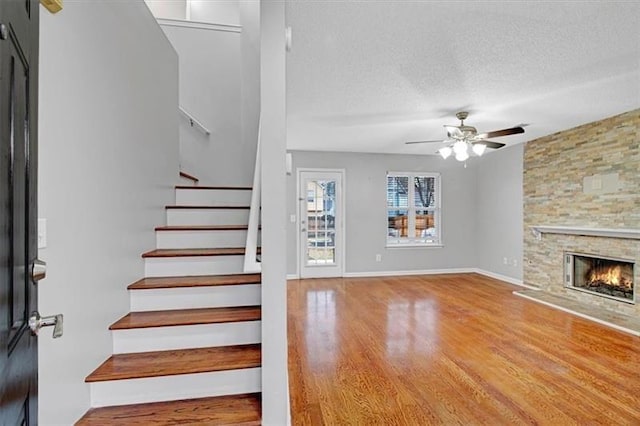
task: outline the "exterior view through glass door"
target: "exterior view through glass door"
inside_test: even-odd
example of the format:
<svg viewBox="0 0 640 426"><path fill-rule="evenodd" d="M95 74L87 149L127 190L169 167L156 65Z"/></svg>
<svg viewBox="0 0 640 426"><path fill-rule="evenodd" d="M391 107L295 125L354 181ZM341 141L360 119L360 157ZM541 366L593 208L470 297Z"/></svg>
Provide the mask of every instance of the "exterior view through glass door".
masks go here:
<svg viewBox="0 0 640 426"><path fill-rule="evenodd" d="M298 174L299 196L300 237L300 278L325 277L333 277L342 276L343 270L343 252L342 171L299 170Z"/></svg>

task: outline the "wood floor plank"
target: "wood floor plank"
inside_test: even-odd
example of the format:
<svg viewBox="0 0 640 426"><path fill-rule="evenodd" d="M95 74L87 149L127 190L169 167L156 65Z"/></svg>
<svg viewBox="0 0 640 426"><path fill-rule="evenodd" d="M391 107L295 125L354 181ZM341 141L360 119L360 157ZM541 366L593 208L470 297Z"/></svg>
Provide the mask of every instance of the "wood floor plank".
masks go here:
<svg viewBox="0 0 640 426"><path fill-rule="evenodd" d="M199 181L200 180L196 177L188 173L180 171L179 174L179 176L185 178L194 182L194 184L197 184ZM186 187L191 188L190 186L186 186Z"/></svg>
<svg viewBox="0 0 640 426"><path fill-rule="evenodd" d="M233 205L229 206L223 206L201 205L170 205L164 207L168 210L190 210L223 209L231 209L235 210L250 209L250 206L237 206Z"/></svg>
<svg viewBox="0 0 640 426"><path fill-rule="evenodd" d="M198 248L176 249L155 249L142 254L142 258L152 258L175 257L191 257L214 256L245 255L245 247L238 247L236 248Z"/></svg>
<svg viewBox="0 0 640 426"><path fill-rule="evenodd" d="M246 345L187 349L138 353L114 354L88 376L85 381L90 382L176 375L219 371L259 367L261 362L261 344Z"/></svg>
<svg viewBox="0 0 640 426"><path fill-rule="evenodd" d="M169 277L151 277L143 278L131 284L127 288L130 290L146 290L168 288L193 287L222 286L236 285L257 284L261 283L261 274L241 274L219 275L195 276Z"/></svg>
<svg viewBox="0 0 640 426"><path fill-rule="evenodd" d="M131 312L124 316L109 327L110 330L121 330L126 329L192 325L252 321L260 320L261 316L261 306L244 306L242 307L231 307L169 310L161 311Z"/></svg>
<svg viewBox="0 0 640 426"><path fill-rule="evenodd" d="M223 231L244 230L248 230L248 225L167 225L163 226L159 226L154 229L157 231Z"/></svg>
<svg viewBox="0 0 640 426"><path fill-rule="evenodd" d="M241 187L219 186L201 186L203 185L195 186L182 185L178 185L174 187L177 189L186 189L193 190L191 189L200 190L252 190L252 187Z"/></svg>
<svg viewBox="0 0 640 426"><path fill-rule="evenodd" d="M186 400L97 408L91 409L77 422L75 426L116 426L205 425L215 426L228 425L257 426L261 424L261 409L260 394L242 394L242 395L202 398Z"/></svg>
<svg viewBox="0 0 640 426"><path fill-rule="evenodd" d="M291 280L288 285L288 323L289 369L292 421L294 425L341 424L537 424L543 425L586 424L640 424L640 338L601 325L515 296L511 292L518 287L475 274L339 279Z"/></svg>

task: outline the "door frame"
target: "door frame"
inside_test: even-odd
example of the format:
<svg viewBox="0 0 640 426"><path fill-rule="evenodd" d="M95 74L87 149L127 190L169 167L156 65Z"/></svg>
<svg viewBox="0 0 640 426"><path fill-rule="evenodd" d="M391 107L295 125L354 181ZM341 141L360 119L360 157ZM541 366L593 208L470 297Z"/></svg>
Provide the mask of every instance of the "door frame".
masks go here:
<svg viewBox="0 0 640 426"><path fill-rule="evenodd" d="M340 226L336 227L336 231L341 233L339 252L336 254L339 261L340 268L338 277L343 277L346 272L346 222L346 210L345 206L346 202L346 169L342 168L320 168L298 167L296 170L296 190L295 194L296 216L295 230L296 236L296 277L302 278L302 263L304 260L301 254L301 234L300 230L302 217L300 200L301 180L302 173L335 173L340 175L341 184L340 191L341 199L339 201L338 211L341 217ZM337 245L335 250L339 251Z"/></svg>

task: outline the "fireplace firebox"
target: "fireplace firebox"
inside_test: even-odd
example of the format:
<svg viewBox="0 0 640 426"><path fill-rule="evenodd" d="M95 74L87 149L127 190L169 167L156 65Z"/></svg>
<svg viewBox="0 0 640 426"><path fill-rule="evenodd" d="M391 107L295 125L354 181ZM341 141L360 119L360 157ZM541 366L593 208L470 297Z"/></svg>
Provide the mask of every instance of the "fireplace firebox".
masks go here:
<svg viewBox="0 0 640 426"><path fill-rule="evenodd" d="M565 253L565 286L571 289L590 293L600 296L617 300L628 303L635 304L634 267L634 262L629 260L575 253Z"/></svg>

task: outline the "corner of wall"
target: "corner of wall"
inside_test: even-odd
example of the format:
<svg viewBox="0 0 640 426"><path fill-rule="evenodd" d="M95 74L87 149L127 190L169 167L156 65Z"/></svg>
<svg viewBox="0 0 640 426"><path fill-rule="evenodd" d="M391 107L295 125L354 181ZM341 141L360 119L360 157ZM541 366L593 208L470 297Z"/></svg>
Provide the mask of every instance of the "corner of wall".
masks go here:
<svg viewBox="0 0 640 426"><path fill-rule="evenodd" d="M478 269L519 281L522 280L523 246L523 197L522 192L524 144L518 144L489 154L478 159L476 171L475 188L475 203L476 209L474 217L476 240L475 250L476 256L476 265Z"/></svg>
<svg viewBox="0 0 640 426"><path fill-rule="evenodd" d="M90 395L83 378L111 354L112 344L108 326L128 310L127 285L143 276L144 270L140 254L154 246L153 226L164 222L164 205L170 203L178 173L177 93L177 58L174 50L160 34L157 24L141 2L68 2L63 13L53 16L44 13L41 20L39 127L39 217L47 219L48 247L40 250L39 256L48 263L48 276L39 289L39 308L43 315L64 313L66 335L54 341L44 332L39 339L39 425L73 424L89 407Z"/></svg>

